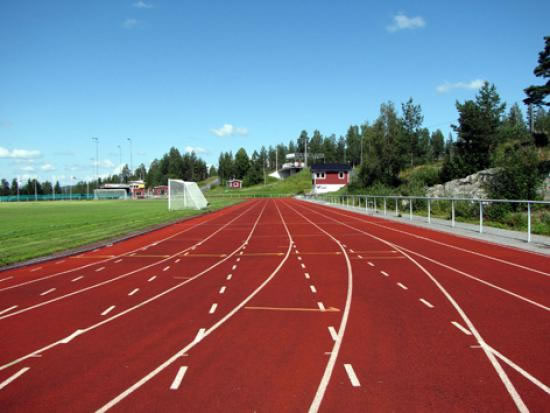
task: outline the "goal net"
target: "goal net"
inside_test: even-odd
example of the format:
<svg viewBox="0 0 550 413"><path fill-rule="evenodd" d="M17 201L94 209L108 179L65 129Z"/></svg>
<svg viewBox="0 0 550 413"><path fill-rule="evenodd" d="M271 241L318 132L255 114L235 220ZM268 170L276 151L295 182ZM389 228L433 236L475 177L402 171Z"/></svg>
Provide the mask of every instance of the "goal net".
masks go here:
<svg viewBox="0 0 550 413"><path fill-rule="evenodd" d="M170 179L168 182L168 210L195 209L204 209L207 205L207 201L202 192L199 188L196 182L188 182L180 180L176 180Z"/></svg>
<svg viewBox="0 0 550 413"><path fill-rule="evenodd" d="M120 199L128 199L128 195L126 190L124 189L95 189L94 192L94 199L97 200Z"/></svg>

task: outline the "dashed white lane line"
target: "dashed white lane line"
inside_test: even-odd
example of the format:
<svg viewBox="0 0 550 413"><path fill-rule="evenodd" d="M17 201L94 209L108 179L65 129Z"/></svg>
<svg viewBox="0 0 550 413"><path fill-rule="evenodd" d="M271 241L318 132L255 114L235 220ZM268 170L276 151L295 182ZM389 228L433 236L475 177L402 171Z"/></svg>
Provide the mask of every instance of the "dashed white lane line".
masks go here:
<svg viewBox="0 0 550 413"><path fill-rule="evenodd" d="M85 277L83 276L79 276L71 280L71 282L75 282L80 280L81 279Z"/></svg>
<svg viewBox="0 0 550 413"><path fill-rule="evenodd" d="M226 287L224 286L222 286L219 291L219 294L224 294L224 293L226 289Z"/></svg>
<svg viewBox="0 0 550 413"><path fill-rule="evenodd" d="M205 330L206 332L205 328L200 328L194 340L196 343L200 342L204 336Z"/></svg>
<svg viewBox="0 0 550 413"><path fill-rule="evenodd" d="M226 280L231 280L232 278L232 274L228 274L226 278Z"/></svg>
<svg viewBox="0 0 550 413"><path fill-rule="evenodd" d="M31 368L29 367L24 367L16 373L1 383L0 384L0 391L23 374Z"/></svg>
<svg viewBox="0 0 550 413"><path fill-rule="evenodd" d="M419 301L423 303L425 305L430 308L434 308L434 305L429 302L426 300L422 298L420 298Z"/></svg>
<svg viewBox="0 0 550 413"><path fill-rule="evenodd" d="M301 261L303 259L301 258L303 257L299 256L296 258Z"/></svg>
<svg viewBox="0 0 550 413"><path fill-rule="evenodd" d="M94 271L99 272L105 269L105 267L100 267L98 268Z"/></svg>
<svg viewBox="0 0 550 413"><path fill-rule="evenodd" d="M333 341L337 341L338 337L337 333L334 327L333 326L329 326L328 329L331 336L333 340Z"/></svg>
<svg viewBox="0 0 550 413"><path fill-rule="evenodd" d="M183 366L181 367L180 367L170 387L170 390L178 390L179 387L183 379L188 367L187 366Z"/></svg>
<svg viewBox="0 0 550 413"><path fill-rule="evenodd" d="M163 268L163 271L166 271L170 269L170 266L167 266Z"/></svg>
<svg viewBox="0 0 550 413"><path fill-rule="evenodd" d="M119 263L123 260L121 259L117 259L117 260L113 262L115 263Z"/></svg>
<svg viewBox="0 0 550 413"><path fill-rule="evenodd" d="M403 284L399 282L397 283L396 283L399 287L405 290L406 290L409 288Z"/></svg>
<svg viewBox="0 0 550 413"><path fill-rule="evenodd" d="M370 266L374 267L375 265L375 264L369 261L368 264Z"/></svg>
<svg viewBox="0 0 550 413"><path fill-rule="evenodd" d="M56 290L56 288L52 288L50 289L45 291L41 293L40 292L40 296L43 296L48 294Z"/></svg>
<svg viewBox="0 0 550 413"><path fill-rule="evenodd" d="M41 267L37 267L35 268L30 270L30 272L34 272L39 270L43 268L40 266Z"/></svg>
<svg viewBox="0 0 550 413"><path fill-rule="evenodd" d="M219 304L216 303L212 304L212 305L209 311L209 314L213 314L216 310L218 305Z"/></svg>
<svg viewBox="0 0 550 413"><path fill-rule="evenodd" d="M136 255L135 251L134 253L129 254L129 256L133 256L132 257Z"/></svg>
<svg viewBox="0 0 550 413"><path fill-rule="evenodd" d="M352 249L348 250L351 252L349 253L354 253L356 252Z"/></svg>
<svg viewBox="0 0 550 413"><path fill-rule="evenodd" d="M301 267L304 269L307 267L303 264L305 263L301 263Z"/></svg>
<svg viewBox="0 0 550 413"><path fill-rule="evenodd" d="M1 315L10 311L18 307L19 306L15 305L13 306L12 306L3 310L0 310L0 315Z"/></svg>
<svg viewBox="0 0 550 413"><path fill-rule="evenodd" d="M472 335L472 333L467 329L457 322L456 321L452 321L451 324L455 325L454 326L465 334L468 335Z"/></svg>
<svg viewBox="0 0 550 413"><path fill-rule="evenodd" d="M244 253L244 251L240 251L239 255L241 255L241 257Z"/></svg>
<svg viewBox="0 0 550 413"><path fill-rule="evenodd" d="M233 265L232 270L235 270L237 267L237 265Z"/></svg>
<svg viewBox="0 0 550 413"><path fill-rule="evenodd" d="M306 272L305 274L304 272L304 275L306 279L310 279L310 274Z"/></svg>
<svg viewBox="0 0 550 413"><path fill-rule="evenodd" d="M319 302L317 303L319 308L321 311L325 311L326 309L323 303L321 302Z"/></svg>
<svg viewBox="0 0 550 413"><path fill-rule="evenodd" d="M101 315L104 316L106 315L114 309L117 306L113 305L109 307L102 312Z"/></svg>
<svg viewBox="0 0 550 413"><path fill-rule="evenodd" d="M151 277L146 281L151 282L157 278L157 276L156 275Z"/></svg>
<svg viewBox="0 0 550 413"><path fill-rule="evenodd" d="M348 376L353 387L360 387L360 383L355 373L351 364L344 364L344 367Z"/></svg>
<svg viewBox="0 0 550 413"><path fill-rule="evenodd" d="M138 288L136 288L133 290L129 293L128 292L128 296L131 296L135 294L141 289Z"/></svg>
<svg viewBox="0 0 550 413"><path fill-rule="evenodd" d="M241 258L237 258L236 261L236 262L240 262Z"/></svg>
<svg viewBox="0 0 550 413"><path fill-rule="evenodd" d="M0 282L8 280L14 278L13 276L11 276L4 278L0 279Z"/></svg>
<svg viewBox="0 0 550 413"><path fill-rule="evenodd" d="M384 271L380 271L381 274L387 277L389 277L389 274Z"/></svg>
<svg viewBox="0 0 550 413"><path fill-rule="evenodd" d="M187 252L183 254L185 255L183 256L188 256L189 254L189 252Z"/></svg>
<svg viewBox="0 0 550 413"><path fill-rule="evenodd" d="M62 260L55 262L56 265L59 264L63 263L67 260Z"/></svg>
<svg viewBox="0 0 550 413"><path fill-rule="evenodd" d="M359 260L360 259L363 259L363 256L362 255L358 255Z"/></svg>
<svg viewBox="0 0 550 413"><path fill-rule="evenodd" d="M312 293L317 293L317 291L314 285L310 285L310 290L311 288Z"/></svg>
<svg viewBox="0 0 550 413"><path fill-rule="evenodd" d="M174 263L176 264L180 262L182 260L179 258L175 260Z"/></svg>

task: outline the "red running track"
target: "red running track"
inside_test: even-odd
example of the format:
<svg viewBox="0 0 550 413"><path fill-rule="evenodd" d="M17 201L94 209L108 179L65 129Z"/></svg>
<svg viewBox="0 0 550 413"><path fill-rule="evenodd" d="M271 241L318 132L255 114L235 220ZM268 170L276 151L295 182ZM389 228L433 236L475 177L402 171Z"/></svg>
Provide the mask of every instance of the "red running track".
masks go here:
<svg viewBox="0 0 550 413"><path fill-rule="evenodd" d="M268 411L549 411L550 258L535 254L292 199L250 201L87 253L0 273L0 410L5 411Z"/></svg>

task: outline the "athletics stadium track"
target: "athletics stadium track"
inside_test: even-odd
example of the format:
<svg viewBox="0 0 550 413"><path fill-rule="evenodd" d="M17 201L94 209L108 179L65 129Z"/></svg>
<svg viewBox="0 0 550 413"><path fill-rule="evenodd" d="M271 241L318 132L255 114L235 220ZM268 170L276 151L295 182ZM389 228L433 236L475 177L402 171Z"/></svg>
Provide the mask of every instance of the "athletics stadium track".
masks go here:
<svg viewBox="0 0 550 413"><path fill-rule="evenodd" d="M5 411L241 411L277 412L290 411L548 411L550 374L549 257L292 199L250 201L86 253L0 273L0 410Z"/></svg>

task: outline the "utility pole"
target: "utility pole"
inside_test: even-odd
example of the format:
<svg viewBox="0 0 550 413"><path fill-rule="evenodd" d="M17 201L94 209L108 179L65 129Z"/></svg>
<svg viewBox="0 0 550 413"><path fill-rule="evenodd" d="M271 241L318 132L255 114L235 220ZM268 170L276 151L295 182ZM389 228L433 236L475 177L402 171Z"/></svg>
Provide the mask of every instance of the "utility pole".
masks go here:
<svg viewBox="0 0 550 413"><path fill-rule="evenodd" d="M98 181L99 184L99 175L98 171L99 161L99 151L98 147L99 139L96 137L92 137L91 139L95 141L96 145L96 178Z"/></svg>
<svg viewBox="0 0 550 413"><path fill-rule="evenodd" d="M37 180L35 176L34 181L34 187L35 197L35 201L37 201Z"/></svg>
<svg viewBox="0 0 550 413"><path fill-rule="evenodd" d="M122 152L121 145L117 145L117 146L119 150L119 164L121 169L120 172L119 179L119 183L122 183L122 173L123 169L122 164Z"/></svg>
<svg viewBox="0 0 550 413"><path fill-rule="evenodd" d="M130 172L133 176L133 157L132 144L132 140L131 138L127 138L128 142L129 140L130 150Z"/></svg>

